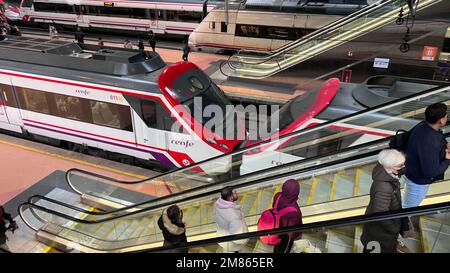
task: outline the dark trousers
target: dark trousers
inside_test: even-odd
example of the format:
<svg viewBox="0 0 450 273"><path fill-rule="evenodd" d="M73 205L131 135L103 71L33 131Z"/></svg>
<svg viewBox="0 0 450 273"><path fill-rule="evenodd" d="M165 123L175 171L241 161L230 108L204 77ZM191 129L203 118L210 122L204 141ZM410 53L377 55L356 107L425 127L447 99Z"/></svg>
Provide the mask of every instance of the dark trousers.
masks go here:
<svg viewBox="0 0 450 273"><path fill-rule="evenodd" d="M290 239L289 236L285 235L281 235L279 236L281 240L279 244L275 246L274 247L274 253L290 253L291 250L293 246L293 240Z"/></svg>
<svg viewBox="0 0 450 273"><path fill-rule="evenodd" d="M187 54L183 54L183 57L182 57L184 61L188 61L188 55Z"/></svg>

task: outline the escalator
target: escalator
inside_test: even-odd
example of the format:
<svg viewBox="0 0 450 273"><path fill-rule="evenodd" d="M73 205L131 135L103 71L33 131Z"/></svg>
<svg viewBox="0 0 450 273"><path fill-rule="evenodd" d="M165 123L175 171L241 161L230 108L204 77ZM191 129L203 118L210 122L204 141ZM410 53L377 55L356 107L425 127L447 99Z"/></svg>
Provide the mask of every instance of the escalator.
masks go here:
<svg viewBox="0 0 450 273"><path fill-rule="evenodd" d="M300 253L360 253L364 250L360 240L364 224L375 223L409 216L413 223L416 235L410 238L402 238L403 242L411 253L450 253L450 201L436 204L369 215L362 215L334 220L329 220L286 228L282 228L266 231L260 231L201 240L189 243L182 247L164 247L142 250L137 252L161 252L188 249L189 253L214 253L221 252L223 245L230 241L248 239L248 243L245 246L245 252L262 253L273 253L273 247L265 245L259 240L260 236L277 234L282 235L291 232L301 233L301 240L294 241L293 252ZM369 252L379 253L379 247L374 240Z"/></svg>
<svg viewBox="0 0 450 273"><path fill-rule="evenodd" d="M69 170L66 175L67 182L73 191L81 195L83 200L88 203L93 199L97 207L100 200L111 203L103 208L110 211L115 204L124 206L145 203L152 199L156 202L165 196L171 195L174 199L180 194L187 192L194 194L220 182L248 182L325 163L337 159L333 154L337 151L342 151L349 147L353 147L394 135L397 130L401 129L408 130L420 121L424 119L423 114L427 105L437 102L446 102L450 100L450 86L436 87L432 85L428 89L421 92L411 94L396 100L388 99L387 92L378 97L373 94L364 101L369 108L370 103L378 105L345 117L326 122L315 119L315 125L285 135L277 139L270 139L234 152L211 159L149 179L129 182L116 180L81 170L75 169ZM208 173L217 173L214 168L223 169L223 164L228 164L230 171L222 176L211 175ZM331 105L328 119L332 119L334 115L343 115L335 111ZM362 90L358 90L353 94L356 98L362 94ZM383 98L382 104L375 100ZM322 183L317 183L318 187L322 187ZM405 86L410 89L410 84Z"/></svg>
<svg viewBox="0 0 450 273"><path fill-rule="evenodd" d="M156 223L162 209L172 204L178 204L184 211L184 218L188 226L187 232L190 241L215 236L214 209L213 205L223 186L234 186L242 196L240 202L250 228L255 229L256 220L261 213L270 206L273 195L279 190L283 182L288 179L298 179L301 189L301 196L299 203L302 207L305 223L312 223L326 219L335 219L362 214L368 202L367 194L370 187L370 173L375 161L375 157L379 150L387 147L388 141L385 134L376 141L369 139L342 149L320 153L303 160L299 151L311 148L320 141L320 146L328 141L332 143L359 136L369 129L380 134L390 128L391 135L395 133L394 129L409 129L422 119L425 109L429 104L439 102L450 104L450 87L444 86L411 95L350 116L296 132L275 140L267 141L240 151L213 159L223 163L223 158L238 158L235 154L243 154L237 167L242 167L242 158L249 160L257 153L259 161L266 153L270 159L293 156L279 167L256 169L252 172L223 180L215 180L202 170L214 165L210 160L157 178L156 182L186 182L187 190L180 190L175 193L138 203L127 201L126 195L114 197L122 202L116 209L110 207L100 211L94 208L89 210L63 202L41 196L32 196L27 203L20 205L19 213L26 224L37 232L38 239L66 251L73 249L84 252L125 252L156 247L162 245L162 235ZM74 185L81 193L87 193L92 190L103 199L107 199L106 190L113 194L119 192L121 188L108 184L94 183L95 187L81 179ZM434 184L430 189L426 202L437 203L447 201L450 181ZM331 127L340 129L347 127L352 129L326 135L320 139L316 138L317 130ZM192 181L187 181L189 177L196 177L195 181L203 181L198 185L191 186ZM293 141L297 138L307 142Z"/></svg>
<svg viewBox="0 0 450 273"><path fill-rule="evenodd" d="M29 226L38 231L37 236L40 241L66 251L73 249L83 252L127 252L153 248L162 246L162 235L157 225L157 220L168 205L177 204L184 212L183 222L186 221L188 241L194 241L215 237L216 229L214 217L214 204L220 194L220 188L201 194L174 201L168 197L165 203L138 210L128 209L123 213L98 214L93 211L84 211L38 196L33 197L19 208L20 215ZM300 193L299 204L302 209L303 221L306 224L335 219L340 219L364 214L369 198L368 194L371 183L371 170L376 163L376 156L379 150L364 152L364 147L358 147L354 156L287 174L249 183L231 184L238 192L241 197L239 201L250 231L256 231L257 220L263 211L271 206L274 194L280 190L284 180L295 179L300 183ZM450 172L446 172L444 181L432 185L423 204L436 204L450 201ZM335 237L342 238L337 231ZM427 224L432 225L431 220L427 220ZM382 144L387 145L386 139ZM313 235L310 240L315 240Z"/></svg>
<svg viewBox="0 0 450 273"><path fill-rule="evenodd" d="M384 1L380 1L356 12L340 19L298 40L286 45L267 55L260 52L248 52L244 51L231 56L227 62L222 64L221 69L222 73L228 76L255 79L260 79L268 77L288 68L312 58L364 35L394 22L398 19L400 13L407 14L411 12L407 3L409 1L401 0L388 0ZM415 9L413 13L423 10L443 2L443 1L426 0L416 1Z"/></svg>

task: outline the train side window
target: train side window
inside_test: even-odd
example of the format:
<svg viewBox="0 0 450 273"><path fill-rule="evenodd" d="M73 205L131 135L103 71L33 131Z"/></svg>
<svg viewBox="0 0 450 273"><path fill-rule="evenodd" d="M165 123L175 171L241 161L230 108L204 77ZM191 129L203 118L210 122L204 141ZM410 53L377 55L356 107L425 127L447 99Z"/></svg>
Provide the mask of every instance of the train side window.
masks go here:
<svg viewBox="0 0 450 273"><path fill-rule="evenodd" d="M221 22L221 32L222 32L226 33L227 31L227 24L225 22Z"/></svg>
<svg viewBox="0 0 450 273"><path fill-rule="evenodd" d="M151 128L157 128L157 122L156 107L156 103L151 101L142 101L141 106L142 113L142 117L147 126Z"/></svg>
<svg viewBox="0 0 450 273"><path fill-rule="evenodd" d="M131 9L126 8L112 7L107 7L108 11L112 16L116 17L129 18L132 14L130 10Z"/></svg>
<svg viewBox="0 0 450 273"><path fill-rule="evenodd" d="M55 6L52 2L52 4L48 3L36 2L34 4L34 9L35 11L46 12L55 12Z"/></svg>
<svg viewBox="0 0 450 273"><path fill-rule="evenodd" d="M201 12L189 11L177 11L178 17L180 21L185 22L191 22L200 23L202 19L202 14Z"/></svg>
<svg viewBox="0 0 450 273"><path fill-rule="evenodd" d="M268 27L267 30L267 34L268 38L274 39L278 39L285 40L289 38L289 30L288 28L276 27Z"/></svg>
<svg viewBox="0 0 450 273"><path fill-rule="evenodd" d="M132 131L132 127L131 114L129 107L121 105L97 101L90 100L90 105L92 113L93 123L99 125L120 129L130 131Z"/></svg>
<svg viewBox="0 0 450 273"><path fill-rule="evenodd" d="M20 87L16 87L16 90L19 96L19 100L23 109L36 112L48 114L50 113L50 109L45 92L32 89Z"/></svg>
<svg viewBox="0 0 450 273"><path fill-rule="evenodd" d="M17 103L15 99L13 91L11 86L3 84L0 84L0 92L2 92L2 96L3 95L6 102L6 106L13 107L17 107Z"/></svg>
<svg viewBox="0 0 450 273"><path fill-rule="evenodd" d="M261 35L261 31L260 26L250 25L237 25L236 30L236 36L249 37L260 37Z"/></svg>
<svg viewBox="0 0 450 273"><path fill-rule="evenodd" d="M295 29L295 34L288 40L296 40L302 38L302 37L311 33L316 30L313 29L299 28L297 29Z"/></svg>
<svg viewBox="0 0 450 273"><path fill-rule="evenodd" d="M83 111L83 101L81 101L86 99L76 97L56 94L54 96L55 98L56 108L59 116L65 118L72 119L80 121L89 122L89 118L86 118L85 111Z"/></svg>
<svg viewBox="0 0 450 273"><path fill-rule="evenodd" d="M169 21L180 21L178 15L177 11L167 10L166 11L166 20Z"/></svg>
<svg viewBox="0 0 450 273"><path fill-rule="evenodd" d="M147 11L149 10L138 8L131 8L130 10L130 14L132 18L136 18L143 19L149 18L149 16L147 16Z"/></svg>
<svg viewBox="0 0 450 273"><path fill-rule="evenodd" d="M57 13L61 13L74 14L74 6L69 5L65 4L56 4L56 3L52 5L54 5Z"/></svg>
<svg viewBox="0 0 450 273"><path fill-rule="evenodd" d="M213 21L214 22L210 22L210 29L215 29L215 22Z"/></svg>
<svg viewBox="0 0 450 273"><path fill-rule="evenodd" d="M158 12L159 14L158 10L146 10L145 9L147 18L150 18L152 20L158 19Z"/></svg>
<svg viewBox="0 0 450 273"><path fill-rule="evenodd" d="M22 3L22 7L28 7L28 8L33 6L33 1L31 0L24 0Z"/></svg>
<svg viewBox="0 0 450 273"><path fill-rule="evenodd" d="M168 131L180 133L184 133L180 127L178 123L176 123L173 117L169 113L163 105L159 104L157 106L157 112L159 113L158 118L158 128Z"/></svg>

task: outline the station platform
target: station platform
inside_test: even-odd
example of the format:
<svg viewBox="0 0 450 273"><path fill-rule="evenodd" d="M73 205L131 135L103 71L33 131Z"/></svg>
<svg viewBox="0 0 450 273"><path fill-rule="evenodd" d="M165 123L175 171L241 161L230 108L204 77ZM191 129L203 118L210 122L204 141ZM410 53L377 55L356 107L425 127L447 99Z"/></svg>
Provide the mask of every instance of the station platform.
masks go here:
<svg viewBox="0 0 450 273"><path fill-rule="evenodd" d="M37 241L35 237L35 232L22 222L17 209L20 204L27 201L30 196L38 194L59 200L70 204L89 209L86 205L80 204L80 196L74 193L67 184L65 178L66 171L73 168L77 168L124 181L136 181L159 174L154 171L76 152L70 151L44 144L0 133L0 147L2 154L0 161L2 168L0 175L0 202L8 213L17 221L19 228L13 235L8 230L7 235L9 239L8 244L11 252L29 253L34 252L54 252L54 249ZM157 192L164 194L165 187L157 190L151 189L149 185L137 184L139 185L121 185L121 191L133 191L136 198L147 198Z"/></svg>

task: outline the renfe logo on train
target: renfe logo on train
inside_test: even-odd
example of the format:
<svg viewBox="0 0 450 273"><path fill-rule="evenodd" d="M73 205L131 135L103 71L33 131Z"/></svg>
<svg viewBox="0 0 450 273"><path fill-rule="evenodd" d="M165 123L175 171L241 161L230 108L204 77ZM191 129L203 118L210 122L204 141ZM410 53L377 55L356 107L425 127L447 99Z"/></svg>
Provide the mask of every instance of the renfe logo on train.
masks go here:
<svg viewBox="0 0 450 273"><path fill-rule="evenodd" d="M187 140L171 140L171 144L173 144L179 146L186 147L186 148L194 146L194 142Z"/></svg>

